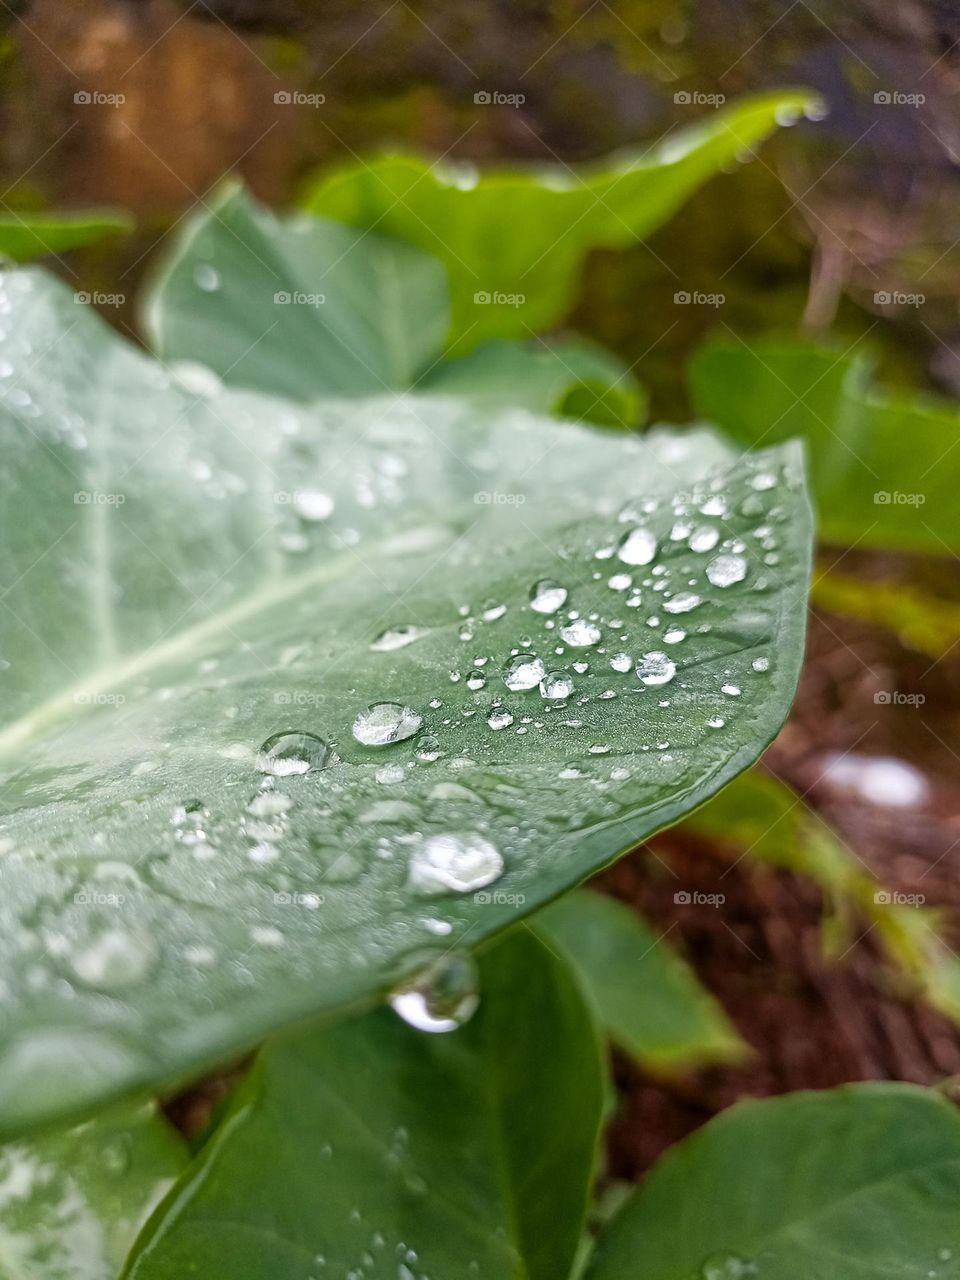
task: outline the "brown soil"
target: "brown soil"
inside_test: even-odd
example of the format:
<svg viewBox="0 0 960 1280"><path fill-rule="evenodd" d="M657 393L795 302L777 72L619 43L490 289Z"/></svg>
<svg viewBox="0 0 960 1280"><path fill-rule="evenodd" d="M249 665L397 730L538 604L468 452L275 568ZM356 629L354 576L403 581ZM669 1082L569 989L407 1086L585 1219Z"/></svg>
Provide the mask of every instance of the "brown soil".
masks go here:
<svg viewBox="0 0 960 1280"><path fill-rule="evenodd" d="M687 957L755 1053L745 1066L704 1069L670 1082L652 1079L619 1055L614 1064L622 1102L609 1134L610 1174L635 1179L670 1145L737 1099L869 1079L894 1079L931 1084L960 1072L960 1028L905 993L867 928L837 963L826 960L821 942L822 901L815 885L744 859L732 865L731 854L677 829L613 866L599 878L599 886L634 906ZM960 906L960 789L956 771L958 650L931 669L932 659L901 649L887 633L830 617L813 617L806 666L793 716L765 759L771 768L798 789L829 818L850 848L890 887L925 895L927 905ZM880 808L828 787L822 776L826 754L855 748L858 753L896 756L923 770L932 790L920 809ZM677 883L694 884L705 894L723 893L724 908L677 906L672 899ZM925 691L923 707L877 705L873 695L880 689Z"/></svg>

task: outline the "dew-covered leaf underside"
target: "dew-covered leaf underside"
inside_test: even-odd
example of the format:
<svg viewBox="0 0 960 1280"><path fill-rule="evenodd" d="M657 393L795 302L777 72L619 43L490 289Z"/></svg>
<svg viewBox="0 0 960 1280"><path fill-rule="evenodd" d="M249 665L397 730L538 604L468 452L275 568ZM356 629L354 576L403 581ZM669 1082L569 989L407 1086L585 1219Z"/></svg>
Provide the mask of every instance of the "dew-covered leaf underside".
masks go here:
<svg viewBox="0 0 960 1280"><path fill-rule="evenodd" d="M169 371L122 340L42 273L5 275L0 301L0 474L3 483L0 780L3 893L0 897L0 1128L5 1134L54 1113L73 1111L125 1088L181 1079L293 1018L374 998L430 948L479 944L701 802L759 755L783 721L794 691L802 651L810 540L809 510L794 445L744 457L709 432L610 434L436 397L390 396L303 406L223 387L196 366ZM411 734L381 747L360 743L361 738Z"/></svg>

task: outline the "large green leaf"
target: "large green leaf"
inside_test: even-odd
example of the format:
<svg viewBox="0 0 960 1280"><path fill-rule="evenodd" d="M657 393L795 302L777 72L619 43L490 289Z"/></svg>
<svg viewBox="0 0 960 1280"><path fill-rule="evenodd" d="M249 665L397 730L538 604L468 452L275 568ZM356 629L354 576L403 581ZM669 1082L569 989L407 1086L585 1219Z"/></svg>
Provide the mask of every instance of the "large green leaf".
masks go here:
<svg viewBox="0 0 960 1280"><path fill-rule="evenodd" d="M24 212L0 215L0 256L20 262L50 254L56 254L83 247L130 229L132 225L131 219L125 214L115 211L91 211L85 212L54 214Z"/></svg>
<svg viewBox="0 0 960 1280"><path fill-rule="evenodd" d="M414 1276L549 1280L568 1276L582 1227L601 1113L603 1068L596 1027L567 969L529 933L520 930L488 954L481 964L481 1005L470 1024L444 1036L416 1032L385 1010L331 1029L288 1033L266 1046L217 1133L156 1215L134 1251L126 1275L133 1280L179 1280L188 1275L246 1280L283 1280L296 1275L362 1275L368 1280L404 1280Z"/></svg>
<svg viewBox="0 0 960 1280"><path fill-rule="evenodd" d="M905 1280L929 1276L954 1277L960 1260L960 1120L955 1107L940 1095L902 1084L869 1084L737 1105L667 1153L601 1235L587 1280L736 1280L768 1276L783 1280Z"/></svg>
<svg viewBox="0 0 960 1280"><path fill-rule="evenodd" d="M699 185L761 141L780 124L816 107L814 96L802 91L783 90L743 101L643 149L635 149L575 168L559 163L478 172L472 165L445 161L432 163L408 154L389 154L318 176L304 194L304 205L316 213L406 239L443 259L450 274L453 306L452 348L463 352L489 338L525 337L562 319L574 301L582 261L592 247L625 248L636 244L664 222Z"/></svg>
<svg viewBox="0 0 960 1280"><path fill-rule="evenodd" d="M73 1129L0 1148L0 1272L6 1280L114 1280L142 1224L186 1165L185 1145L156 1114L152 1104L134 1106L125 1104Z"/></svg>
<svg viewBox="0 0 960 1280"><path fill-rule="evenodd" d="M753 761L780 727L793 695L802 652L811 530L798 450L788 447L742 459L710 433L606 433L429 396L331 402L311 408L227 389L194 365L169 372L122 340L42 273L3 276L0 303L8 311L0 353L16 373L0 383L0 472L8 499L0 542L0 650L6 726L0 732L4 892L0 900L0 969L7 984L0 1044L0 1123L4 1130L105 1097L120 1088L181 1076L254 1041L290 1018L375 996L415 963L410 955L439 934L475 943L515 921L697 805ZM277 733L315 735L275 747Z"/></svg>
<svg viewBox="0 0 960 1280"><path fill-rule="evenodd" d="M669 1073L696 1063L735 1060L744 1056L747 1049L721 1008L677 954L632 909L607 896L592 892L574 892L563 896L536 917L536 927L571 959L613 1040L651 1071Z"/></svg>
<svg viewBox="0 0 960 1280"><path fill-rule="evenodd" d="M152 346L164 360L187 359L202 362L230 384L308 401L323 395L355 395L407 387L441 349L450 323L446 275L441 262L408 244L304 214L283 220L252 201L238 186L229 183L210 207L193 215L169 251L144 307L144 325Z"/></svg>
<svg viewBox="0 0 960 1280"><path fill-rule="evenodd" d="M143 314L150 345L166 360L189 359L211 367L226 383L308 402L326 395L354 395L409 389L464 396L485 408L519 407L599 421L636 425L643 403L635 380L621 362L588 342L491 343L461 360L440 360L451 317L446 272L439 260L407 243L302 213L282 219L255 203L236 185L228 185L217 200L188 219L157 274Z"/></svg>
<svg viewBox="0 0 960 1280"><path fill-rule="evenodd" d="M869 386L870 361L866 357L786 339L762 338L744 342L727 338L710 341L695 355L691 368L691 390L696 410L753 449L798 436L807 438L822 538L839 543L951 554L960 548L960 510L956 501L952 458L960 433L960 416L951 406L915 395L875 390Z"/></svg>

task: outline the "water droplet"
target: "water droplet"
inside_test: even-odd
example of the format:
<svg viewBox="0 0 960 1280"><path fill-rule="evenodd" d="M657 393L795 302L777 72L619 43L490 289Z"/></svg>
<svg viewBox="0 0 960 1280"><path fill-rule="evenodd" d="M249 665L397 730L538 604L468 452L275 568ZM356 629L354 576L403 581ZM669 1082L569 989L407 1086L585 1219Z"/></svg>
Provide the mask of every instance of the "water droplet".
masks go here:
<svg viewBox="0 0 960 1280"><path fill-rule="evenodd" d="M675 595L663 602L663 609L669 614L679 614L688 612L699 606L701 602L699 595L689 592L683 592Z"/></svg>
<svg viewBox="0 0 960 1280"><path fill-rule="evenodd" d="M562 607L568 597L568 591L560 584L549 579L542 579L535 584L530 595L530 607L541 614L552 614Z"/></svg>
<svg viewBox="0 0 960 1280"><path fill-rule="evenodd" d="M175 829L176 839L187 845L195 845L207 841L207 833L205 827L209 815L201 800L187 800L182 804L175 807L171 821Z"/></svg>
<svg viewBox="0 0 960 1280"><path fill-rule="evenodd" d="M546 674L539 687L542 697L549 700L557 700L569 698L574 690L573 680L566 672L554 671Z"/></svg>
<svg viewBox="0 0 960 1280"><path fill-rule="evenodd" d="M740 687L734 684L729 683L722 685L721 690L725 695L734 697L740 696L741 692Z"/></svg>
<svg viewBox="0 0 960 1280"><path fill-rule="evenodd" d="M269 737L261 747L257 757L257 767L261 772L280 777L305 774L311 769L322 769L329 758L330 752L328 744L315 734L302 731L283 731Z"/></svg>
<svg viewBox="0 0 960 1280"><path fill-rule="evenodd" d="M514 692L527 690L538 686L545 674L545 667L541 658L529 653L522 653L513 657L505 667L502 673L502 679L507 688Z"/></svg>
<svg viewBox="0 0 960 1280"><path fill-rule="evenodd" d="M719 716L714 716L707 720L708 726L715 729L723 728L725 724L725 720Z"/></svg>
<svg viewBox="0 0 960 1280"><path fill-rule="evenodd" d="M145 929L133 931L111 924L98 930L85 944L70 951L66 958L73 975L85 986L105 992L113 992L130 987L142 981L155 969L159 956L156 942Z"/></svg>
<svg viewBox="0 0 960 1280"><path fill-rule="evenodd" d="M666 643L671 644L675 644L683 641L686 637L687 633L683 628L677 627L670 627L665 633L663 638Z"/></svg>
<svg viewBox="0 0 960 1280"><path fill-rule="evenodd" d="M199 263L194 267L193 276L195 284L202 290L206 292L215 292L220 288L221 280L219 272L209 263Z"/></svg>
<svg viewBox="0 0 960 1280"><path fill-rule="evenodd" d="M383 785L395 785L403 781L405 777L405 771L403 766L398 763L392 763L378 769L375 775L377 783Z"/></svg>
<svg viewBox="0 0 960 1280"><path fill-rule="evenodd" d="M437 834L423 839L412 852L409 867L409 882L412 888L424 895L431 896L448 892L465 892L482 888L496 881L503 872L504 864L502 856L495 846L477 832Z"/></svg>
<svg viewBox="0 0 960 1280"><path fill-rule="evenodd" d="M438 759L441 753L439 740L434 735L426 735L418 741L415 753L418 759L424 762L431 763Z"/></svg>
<svg viewBox="0 0 960 1280"><path fill-rule="evenodd" d="M491 729L498 730L508 727L514 723L514 717L510 712L502 708L495 708L489 715L487 722Z"/></svg>
<svg viewBox="0 0 960 1280"><path fill-rule="evenodd" d="M704 1263L701 1272L703 1280L746 1280L757 1275L757 1269L753 1264L735 1256L713 1256Z"/></svg>
<svg viewBox="0 0 960 1280"><path fill-rule="evenodd" d="M408 624L383 631L370 645L371 651L386 652L394 651L403 648L428 634L428 629Z"/></svg>
<svg viewBox="0 0 960 1280"><path fill-rule="evenodd" d="M617 557L625 563L640 566L648 564L655 558L657 551L657 540L655 536L650 530L643 528L635 528L629 532L622 538L617 550Z"/></svg>
<svg viewBox="0 0 960 1280"><path fill-rule="evenodd" d="M626 672L630 670L633 664L633 660L629 654L623 652L619 652L610 658L610 665L615 671L622 672Z"/></svg>
<svg viewBox="0 0 960 1280"><path fill-rule="evenodd" d="M602 632L596 624L586 619L578 618L560 628L559 634L565 642L573 647L588 647L596 644L602 639Z"/></svg>
<svg viewBox="0 0 960 1280"><path fill-rule="evenodd" d="M329 495L321 491L308 489L295 491L292 504L294 512L303 520L309 522L316 522L325 520L332 514L335 506L334 501Z"/></svg>
<svg viewBox="0 0 960 1280"><path fill-rule="evenodd" d="M768 657L757 657L752 662L751 666L755 672L762 673L769 670L770 663Z"/></svg>
<svg viewBox="0 0 960 1280"><path fill-rule="evenodd" d="M418 1030L433 1033L452 1032L467 1022L479 1005L478 980L476 965L468 953L449 952L439 957L433 957L412 977L396 988L389 996L390 1007L408 1024Z"/></svg>
<svg viewBox="0 0 960 1280"><path fill-rule="evenodd" d="M712 526L703 525L694 530L689 540L689 545L692 550L699 553L707 552L713 549L719 539L719 531Z"/></svg>
<svg viewBox="0 0 960 1280"><path fill-rule="evenodd" d="M650 686L658 686L669 682L674 676L676 672L676 666L666 653L654 651L643 655L637 663L636 674L643 684Z"/></svg>
<svg viewBox="0 0 960 1280"><path fill-rule="evenodd" d="M713 559L707 566L706 575L711 584L719 588L726 588L744 579L747 572L746 560L741 555L727 554L721 554Z"/></svg>
<svg viewBox="0 0 960 1280"><path fill-rule="evenodd" d="M389 745L409 738L418 732L423 722L421 715L407 706L392 702L373 703L357 715L352 728L354 738L363 745L373 747Z"/></svg>
<svg viewBox="0 0 960 1280"><path fill-rule="evenodd" d="M620 573L611 576L608 580L608 585L612 590L619 591L623 591L629 589L633 583L632 577L628 574L624 573Z"/></svg>

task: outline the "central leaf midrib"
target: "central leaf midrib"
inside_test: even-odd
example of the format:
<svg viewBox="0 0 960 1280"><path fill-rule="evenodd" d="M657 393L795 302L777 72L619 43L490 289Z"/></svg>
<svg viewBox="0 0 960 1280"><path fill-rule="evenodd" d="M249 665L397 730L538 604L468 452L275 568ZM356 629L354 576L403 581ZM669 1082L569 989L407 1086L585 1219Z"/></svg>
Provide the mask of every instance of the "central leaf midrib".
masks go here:
<svg viewBox="0 0 960 1280"><path fill-rule="evenodd" d="M322 563L309 572L285 578L251 593L222 611L116 664L105 666L44 702L0 731L0 753L22 747L40 730L94 699L98 693L112 691L134 679L153 672L194 651L200 651L205 642L267 609L271 609L311 587L355 570L355 561L344 555Z"/></svg>

